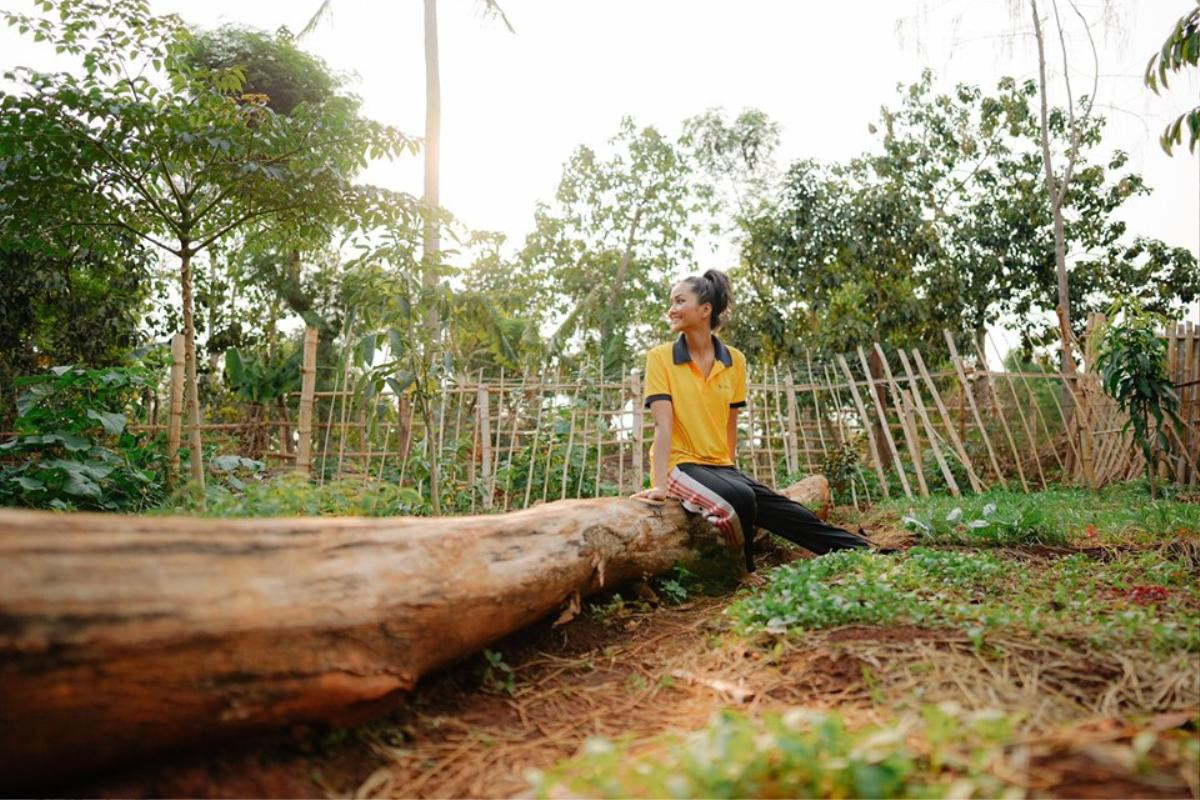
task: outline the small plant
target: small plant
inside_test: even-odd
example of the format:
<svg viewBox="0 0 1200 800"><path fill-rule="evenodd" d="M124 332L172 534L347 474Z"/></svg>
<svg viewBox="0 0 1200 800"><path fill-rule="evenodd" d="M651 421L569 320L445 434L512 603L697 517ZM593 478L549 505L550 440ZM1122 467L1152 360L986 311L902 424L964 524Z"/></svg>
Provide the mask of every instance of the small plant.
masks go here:
<svg viewBox="0 0 1200 800"><path fill-rule="evenodd" d="M677 605L686 601L689 597L688 584L694 585L697 576L685 567L681 565L676 565L673 570L672 577L659 579L657 586L658 592L670 602Z"/></svg>
<svg viewBox="0 0 1200 800"><path fill-rule="evenodd" d="M832 494L840 502L844 502L846 497L850 496L850 488L858 470L860 461L858 451L859 437L834 446L826 452L822 462L821 472L829 482Z"/></svg>
<svg viewBox="0 0 1200 800"><path fill-rule="evenodd" d="M17 437L0 446L0 504L39 508L138 511L157 503L164 491L163 438L133 433L128 429L129 414L138 393L152 379L148 370L140 366L114 367L93 370L63 365L41 375L19 378L15 384L26 389L18 399Z"/></svg>
<svg viewBox="0 0 1200 800"><path fill-rule="evenodd" d="M515 674L511 666L504 661L502 653L491 649L484 649L483 654L485 661L482 678L484 687L490 691L498 693L506 693L511 696L516 693L516 685Z"/></svg>
<svg viewBox="0 0 1200 800"><path fill-rule="evenodd" d="M1156 494L1154 475L1159 460L1171 451L1166 427L1168 418L1182 429L1183 424L1178 415L1179 401L1165 367L1166 344L1156 331L1167 324L1165 319L1144 309L1138 300L1126 297L1119 300L1110 308L1109 316L1115 320L1120 315L1120 322L1112 322L1104 327L1097 362L1103 388L1129 416L1125 431L1132 425L1135 439L1142 449L1152 499Z"/></svg>

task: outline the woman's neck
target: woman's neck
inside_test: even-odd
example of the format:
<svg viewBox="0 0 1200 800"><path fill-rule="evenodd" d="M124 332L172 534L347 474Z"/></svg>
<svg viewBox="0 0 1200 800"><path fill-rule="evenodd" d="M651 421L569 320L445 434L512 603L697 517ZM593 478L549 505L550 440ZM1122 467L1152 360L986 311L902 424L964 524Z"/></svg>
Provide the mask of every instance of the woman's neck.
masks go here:
<svg viewBox="0 0 1200 800"><path fill-rule="evenodd" d="M710 355L714 349L712 339L712 333L711 328L706 327L702 329L689 329L684 331L689 352L693 357Z"/></svg>

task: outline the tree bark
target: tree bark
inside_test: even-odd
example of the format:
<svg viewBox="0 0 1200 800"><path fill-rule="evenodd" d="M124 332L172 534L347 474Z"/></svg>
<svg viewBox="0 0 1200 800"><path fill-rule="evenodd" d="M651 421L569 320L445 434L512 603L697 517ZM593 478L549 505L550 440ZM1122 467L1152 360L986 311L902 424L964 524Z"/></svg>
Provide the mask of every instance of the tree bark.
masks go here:
<svg viewBox="0 0 1200 800"><path fill-rule="evenodd" d="M421 678L555 611L570 598L685 566L700 574L736 575L742 568L742 554L697 515L685 514L675 500L659 506L625 498L562 501L503 515L444 518L305 518L217 519L0 511L0 786L19 787L134 759L150 752L226 739L238 733L309 721L357 721L386 710ZM814 475L786 491L818 512L828 504L828 484Z"/></svg>
<svg viewBox="0 0 1200 800"><path fill-rule="evenodd" d="M181 242L181 284L185 346L184 356L186 391L188 399L188 439L190 454L191 477L202 504L205 480L201 439L195 336L191 264L192 255L189 242Z"/></svg>

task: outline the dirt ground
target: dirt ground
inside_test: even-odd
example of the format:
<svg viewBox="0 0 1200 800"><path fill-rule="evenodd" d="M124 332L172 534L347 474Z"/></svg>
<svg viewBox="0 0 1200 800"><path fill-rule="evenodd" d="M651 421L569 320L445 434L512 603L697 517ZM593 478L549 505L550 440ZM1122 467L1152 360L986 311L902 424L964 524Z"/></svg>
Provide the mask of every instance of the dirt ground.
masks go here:
<svg viewBox="0 0 1200 800"><path fill-rule="evenodd" d="M665 732L699 729L719 708L736 707L750 714L798 707L836 710L851 725L882 722L907 703L952 701L966 708L1020 708L1028 712L1028 731L1013 780L1034 797L1194 797L1198 790L1177 763L1130 764L1122 747L1148 725L1157 729L1194 726L1196 709L1132 724L1117 715L1096 714L1095 709L1120 709L1128 665L1079 662L1072 654L1010 642L1015 658L989 664L958 631L900 627L849 626L808 635L802 647L772 648L731 635L721 613L735 595L692 596L679 605L594 598L577 618L556 629L549 619L494 646L498 664L479 656L425 681L385 718L346 731L303 728L206 752L160 759L157 763L98 777L53 792L70 797L507 797L529 793L526 770L546 767L577 752L587 738L596 736L645 742ZM766 555L769 563L801 556L776 548ZM1029 557L1055 557L1039 551Z"/></svg>

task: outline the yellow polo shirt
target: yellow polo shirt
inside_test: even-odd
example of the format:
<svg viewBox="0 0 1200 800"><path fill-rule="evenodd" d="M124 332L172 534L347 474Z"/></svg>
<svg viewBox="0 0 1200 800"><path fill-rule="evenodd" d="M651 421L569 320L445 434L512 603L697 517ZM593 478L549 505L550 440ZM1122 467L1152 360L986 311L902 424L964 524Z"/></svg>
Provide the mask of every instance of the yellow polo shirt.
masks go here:
<svg viewBox="0 0 1200 800"><path fill-rule="evenodd" d="M675 342L660 345L650 350L647 356L644 402L648 408L657 400L671 400L673 410L673 422L668 470L680 463L694 463L722 466L732 465L728 452L727 429L730 409L746 406L746 363L744 355L738 350L727 346L714 335L714 364L706 379L692 360L688 348L685 335L681 334ZM651 448L651 472L653 476L653 448Z"/></svg>

